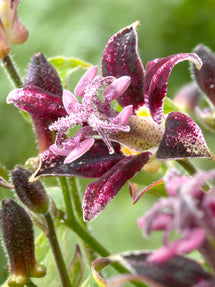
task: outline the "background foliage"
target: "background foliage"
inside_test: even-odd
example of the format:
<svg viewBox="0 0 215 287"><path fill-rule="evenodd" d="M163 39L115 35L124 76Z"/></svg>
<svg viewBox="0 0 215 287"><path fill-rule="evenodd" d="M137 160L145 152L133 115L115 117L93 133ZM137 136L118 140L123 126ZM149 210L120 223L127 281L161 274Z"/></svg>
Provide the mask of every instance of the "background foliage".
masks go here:
<svg viewBox="0 0 215 287"><path fill-rule="evenodd" d="M144 64L149 60L181 52L189 52L199 43L203 43L215 51L215 16L215 0L159 0L155 1L145 0L46 0L31 1L27 0L20 0L19 15L22 21L28 29L30 34L29 40L21 46L12 47L12 53L22 76L24 77L27 66L33 53L42 52L48 57L63 55L67 57L78 57L90 63L100 65L100 61L103 50L108 40L114 33L139 19L141 25L138 30L139 42L139 51ZM143 240L141 234L136 225L136 218L141 215L153 199L149 196L143 199L136 205L132 206L126 186L102 214L91 225L94 233L107 248L114 252L123 251L127 249L146 249L151 247L150 242ZM11 170L15 164L24 164L28 158L37 155L35 140L30 125L22 119L22 117L15 107L6 104L5 100L11 88L1 68L0 73L0 146L1 154L0 163ZM168 94L171 98L178 88L190 80L188 64L184 63L177 66L170 79L168 87ZM151 181L149 175L142 173L137 180L141 181L143 177L146 184ZM5 265L5 257L0 247L0 266ZM0 189L0 198L13 195ZM78 79L76 75L70 82L70 88L74 87ZM4 269L0 267L0 283L4 277ZM212 144L209 138L209 147L214 151ZM154 178L159 178L159 173Z"/></svg>

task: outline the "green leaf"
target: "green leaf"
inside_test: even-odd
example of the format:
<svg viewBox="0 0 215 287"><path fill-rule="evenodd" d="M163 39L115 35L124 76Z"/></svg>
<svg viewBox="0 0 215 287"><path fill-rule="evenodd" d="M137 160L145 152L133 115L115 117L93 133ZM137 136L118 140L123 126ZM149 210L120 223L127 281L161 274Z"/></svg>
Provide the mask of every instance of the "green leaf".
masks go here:
<svg viewBox="0 0 215 287"><path fill-rule="evenodd" d="M56 57L50 58L47 60L54 66L58 73L61 79L62 83L63 86L65 87L67 81L70 74L78 70L79 69L86 69L91 67L92 65L88 63L77 58L75 58L71 57L67 58L60 56Z"/></svg>
<svg viewBox="0 0 215 287"><path fill-rule="evenodd" d="M129 192L132 199L133 204L134 204L146 193L151 195L156 198L167 196L167 195L164 182L162 179L155 182L154 182L148 186L143 186L136 183L129 183Z"/></svg>
<svg viewBox="0 0 215 287"><path fill-rule="evenodd" d="M90 276L85 280L81 286L82 287L98 287L98 285L93 278L92 275Z"/></svg>
<svg viewBox="0 0 215 287"><path fill-rule="evenodd" d="M81 252L79 247L80 246L76 245L75 253L71 264L68 271L69 271L70 280L71 284L73 287L77 287L80 286L80 283L83 276L84 268L84 264L82 258Z"/></svg>

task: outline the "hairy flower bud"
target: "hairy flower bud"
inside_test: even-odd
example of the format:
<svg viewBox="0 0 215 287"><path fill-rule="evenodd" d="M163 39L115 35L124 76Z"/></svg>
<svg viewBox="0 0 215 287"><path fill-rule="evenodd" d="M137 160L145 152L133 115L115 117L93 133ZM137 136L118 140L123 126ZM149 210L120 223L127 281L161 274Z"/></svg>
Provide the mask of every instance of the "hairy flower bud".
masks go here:
<svg viewBox="0 0 215 287"><path fill-rule="evenodd" d="M202 91L206 94L213 104L214 106L215 104L215 55L211 52L209 48L201 44L194 49L195 54L196 53L202 59L203 65L201 69L199 71L193 64L192 67L194 77Z"/></svg>
<svg viewBox="0 0 215 287"><path fill-rule="evenodd" d="M31 57L31 62L27 71L25 78L24 86L27 86L32 85L40 88L48 92L58 96L62 97L63 90L62 87L60 79L58 74L54 67L47 61L43 53L36 53Z"/></svg>
<svg viewBox="0 0 215 287"><path fill-rule="evenodd" d="M21 201L31 210L36 213L44 213L48 210L49 206L49 200L45 190L42 184L38 181L31 183L29 181L30 176L31 178L32 173L29 171L19 166L18 166L11 172L12 178L16 193Z"/></svg>
<svg viewBox="0 0 215 287"><path fill-rule="evenodd" d="M62 117L67 115L66 111L63 105L62 99L62 95L63 91L60 79L54 67L46 60L45 56L41 53L37 53L32 56L31 62L26 75L25 79L24 88L18 89L11 91L7 99L7 103L13 103L17 107L23 110L31 115L37 137L39 148L39 153L41 153L48 149L50 145L54 143L55 133L49 130L49 125L57 120Z"/></svg>
<svg viewBox="0 0 215 287"><path fill-rule="evenodd" d="M44 266L36 262L34 251L34 234L32 221L26 211L12 199L6 199L2 201L1 220L1 224L3 236L3 240L9 257L10 265L10 269L11 275L8 281L8 286L17 286L21 287L25 285L26 282L29 277L42 277L46 274L46 270Z"/></svg>

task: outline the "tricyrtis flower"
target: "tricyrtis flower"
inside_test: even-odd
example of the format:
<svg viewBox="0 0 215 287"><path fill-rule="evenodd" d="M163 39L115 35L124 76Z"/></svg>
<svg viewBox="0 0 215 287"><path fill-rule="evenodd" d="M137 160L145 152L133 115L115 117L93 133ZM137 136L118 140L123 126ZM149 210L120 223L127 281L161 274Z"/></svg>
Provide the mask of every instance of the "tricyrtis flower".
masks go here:
<svg viewBox="0 0 215 287"><path fill-rule="evenodd" d="M211 157L201 131L194 121L184 114L177 112L172 112L166 116L163 112L163 102L166 95L168 77L175 64L185 60L193 61L200 68L202 60L195 54L179 54L148 62L145 71L137 51L137 37L135 29L136 24L123 29L112 37L105 48L102 59L102 76L97 76L97 67L94 67L85 74L76 87L74 95L68 91L64 91L63 98L64 106L69 116L60 119L51 125L50 129L57 132L56 142L42 155L40 167L35 176L72 175L90 177L100 177L99 180L88 185L83 201L84 215L84 220L91 220L99 214L127 181L143 168L145 164L152 161L156 153L157 159L178 159L192 157ZM76 125L82 126L74 136L68 137L67 132ZM121 111L113 110L113 99L121 105ZM82 98L81 104L75 96Z"/></svg>
<svg viewBox="0 0 215 287"><path fill-rule="evenodd" d="M41 153L47 149L54 141L54 134L49 129L49 125L60 117L66 116L66 112L63 105L62 100L62 94L63 92L61 82L56 70L54 68L46 59L42 53L38 53L33 55L29 67L27 71L23 88L14 90L9 94L7 99L7 103L13 103L17 107L23 110L31 115L34 125L37 136L39 148L39 152Z"/></svg>
<svg viewBox="0 0 215 287"><path fill-rule="evenodd" d="M179 254L188 253L195 249L199 249L210 265L212 258L214 262L215 252L210 244L210 240L215 238L215 219L214 206L215 202L214 197L214 189L207 193L203 191L203 187L206 182L215 178L215 170L207 172L202 172L192 177L183 176L175 171L170 171L164 179L169 198L161 198L143 217L139 218L138 223L147 236L153 230L164 230L164 246L151 254L148 260L157 263L165 262ZM169 239L170 232L174 229L181 234L181 238L171 241Z"/></svg>
<svg viewBox="0 0 215 287"><path fill-rule="evenodd" d="M10 44L20 44L26 41L28 37L28 32L24 25L22 24L18 18L17 13L17 8L20 1L21 0L1 0L0 3L0 58L1 58L7 55L10 51Z"/></svg>
<svg viewBox="0 0 215 287"><path fill-rule="evenodd" d="M46 268L42 265L38 263L35 258L34 247L34 234L32 221L26 211L12 199L6 199L2 201L1 220L1 228L3 235L3 240L9 257L10 265L10 269L11 275L8 281L8 286L25 286L26 281L31 277L41 277L45 276L46 272Z"/></svg>

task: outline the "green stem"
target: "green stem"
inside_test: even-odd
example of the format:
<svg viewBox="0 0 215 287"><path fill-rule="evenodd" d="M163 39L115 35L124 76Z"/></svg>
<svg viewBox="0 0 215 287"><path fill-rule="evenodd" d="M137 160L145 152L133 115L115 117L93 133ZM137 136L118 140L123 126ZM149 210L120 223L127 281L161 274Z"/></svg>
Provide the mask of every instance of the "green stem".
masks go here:
<svg viewBox="0 0 215 287"><path fill-rule="evenodd" d="M44 217L47 225L48 231L48 235L47 235L52 249L55 260L57 266L58 272L59 272L62 284L63 287L71 287L71 286L67 270L66 266L59 244L53 220L51 214L48 212L44 214Z"/></svg>
<svg viewBox="0 0 215 287"><path fill-rule="evenodd" d="M198 171L196 167L188 160L176 160L176 162L182 166L190 175L193 175L197 173Z"/></svg>
<svg viewBox="0 0 215 287"><path fill-rule="evenodd" d="M16 88L21 88L23 85L22 81L18 73L10 55L8 55L3 58L2 59L2 63L5 70L5 71L10 79L13 83Z"/></svg>
<svg viewBox="0 0 215 287"><path fill-rule="evenodd" d="M66 223L69 228L74 232L85 242L96 252L102 257L107 257L112 254L96 240L84 227L81 223L78 222L73 211L71 197L66 179L65 177L59 177L59 181L61 185L64 198L65 206L67 215L67 219ZM122 274L123 273L130 273L127 268L118 263L113 263L112 265L115 270ZM143 286L143 284L137 283L132 283L136 286Z"/></svg>
<svg viewBox="0 0 215 287"><path fill-rule="evenodd" d="M68 180L71 193L71 197L74 208L76 215L76 216L79 220L79 221L85 225L86 225L84 221L83 220L83 214L81 202L79 190L77 184L77 178L75 177L69 177Z"/></svg>
<svg viewBox="0 0 215 287"><path fill-rule="evenodd" d="M82 208L80 192L77 183L77 178L75 177L68 177L67 180L69 184L69 190L71 195L72 203L73 208L74 206L75 214L77 219L83 226L86 230L88 230L88 226L87 226L86 222L83 221L83 212ZM92 263L96 258L97 257L95 252L88 243L80 239L80 243L83 250L86 256L89 267L91 267Z"/></svg>

